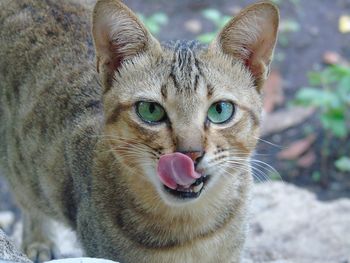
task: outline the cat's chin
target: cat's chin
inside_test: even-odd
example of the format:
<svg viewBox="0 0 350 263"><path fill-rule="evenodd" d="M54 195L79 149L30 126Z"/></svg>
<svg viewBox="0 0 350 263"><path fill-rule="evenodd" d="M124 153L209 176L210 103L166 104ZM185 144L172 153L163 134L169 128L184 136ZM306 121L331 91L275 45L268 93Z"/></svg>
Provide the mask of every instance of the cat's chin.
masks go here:
<svg viewBox="0 0 350 263"><path fill-rule="evenodd" d="M210 181L211 177L210 175L206 175L197 179L190 187L186 188L180 186L175 189L172 189L164 185L162 185L162 191L165 196L166 201L170 202L170 204L175 205L186 203L197 200L201 195L207 186L209 181Z"/></svg>

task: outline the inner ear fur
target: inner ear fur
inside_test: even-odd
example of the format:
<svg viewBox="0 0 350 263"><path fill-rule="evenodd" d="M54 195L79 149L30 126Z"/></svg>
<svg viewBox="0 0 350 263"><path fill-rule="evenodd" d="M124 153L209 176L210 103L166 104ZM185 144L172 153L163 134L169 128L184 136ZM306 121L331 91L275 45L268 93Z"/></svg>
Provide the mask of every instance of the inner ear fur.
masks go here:
<svg viewBox="0 0 350 263"><path fill-rule="evenodd" d="M211 48L218 49L224 53L240 60L247 66L255 80L257 88L260 89L268 75L270 63L272 58L274 49L276 43L279 21L279 12L276 6L269 2L263 2L254 4L244 9L228 23L218 35L215 41L212 43Z"/></svg>
<svg viewBox="0 0 350 263"><path fill-rule="evenodd" d="M96 55L97 70L102 76L105 85L109 86L113 77L114 72L121 66L123 61L134 57L141 53L152 50L160 49L160 44L153 37L132 11L126 6L118 0L99 0L96 4L93 13L92 30Z"/></svg>

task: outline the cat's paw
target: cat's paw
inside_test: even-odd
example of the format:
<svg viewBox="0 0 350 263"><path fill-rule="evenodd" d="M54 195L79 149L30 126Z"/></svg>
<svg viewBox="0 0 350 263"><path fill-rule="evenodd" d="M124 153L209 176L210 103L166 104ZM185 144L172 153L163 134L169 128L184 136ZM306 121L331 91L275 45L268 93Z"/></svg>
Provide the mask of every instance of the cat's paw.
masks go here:
<svg viewBox="0 0 350 263"><path fill-rule="evenodd" d="M55 255L53 245L45 243L44 243L35 242L30 244L24 248L26 256L35 263L42 263L48 261L49 261L55 258Z"/></svg>

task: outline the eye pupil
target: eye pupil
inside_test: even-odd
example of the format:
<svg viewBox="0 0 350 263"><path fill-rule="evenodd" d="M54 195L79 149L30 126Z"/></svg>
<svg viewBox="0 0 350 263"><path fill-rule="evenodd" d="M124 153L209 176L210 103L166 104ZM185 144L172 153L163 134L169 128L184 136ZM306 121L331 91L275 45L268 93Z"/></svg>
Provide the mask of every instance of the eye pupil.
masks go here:
<svg viewBox="0 0 350 263"><path fill-rule="evenodd" d="M154 103L151 103L149 107L149 110L151 114L154 113L155 109L155 107Z"/></svg>
<svg viewBox="0 0 350 263"><path fill-rule="evenodd" d="M216 110L220 115L222 112L222 107L221 103L217 103L216 106Z"/></svg>

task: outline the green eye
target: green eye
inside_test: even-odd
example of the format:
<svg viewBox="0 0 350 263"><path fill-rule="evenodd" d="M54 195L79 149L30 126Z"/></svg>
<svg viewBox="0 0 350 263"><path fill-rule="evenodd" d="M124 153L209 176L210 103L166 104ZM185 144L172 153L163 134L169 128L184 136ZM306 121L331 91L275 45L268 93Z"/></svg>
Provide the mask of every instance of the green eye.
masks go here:
<svg viewBox="0 0 350 263"><path fill-rule="evenodd" d="M225 101L218 101L220 102L213 103L210 107L208 111L208 119L213 123L217 124L221 124L229 120L233 115L234 111L234 107L233 103Z"/></svg>
<svg viewBox="0 0 350 263"><path fill-rule="evenodd" d="M137 113L141 119L145 121L150 123L159 122L164 120L166 116L165 110L158 104L154 102L150 102L142 101L136 104L136 107Z"/></svg>

